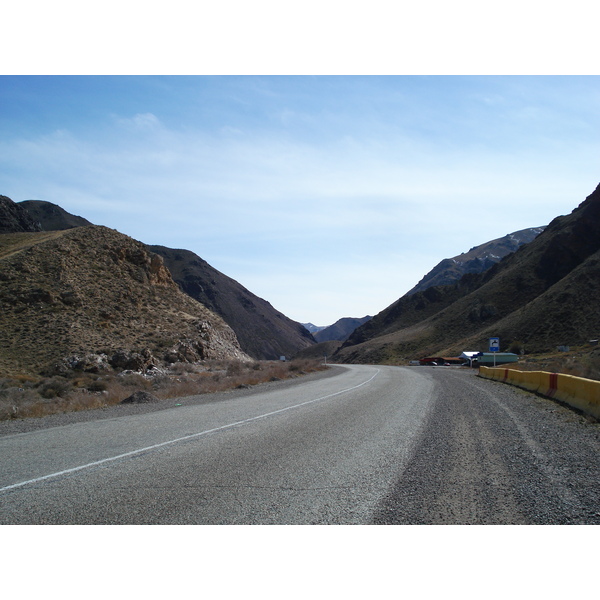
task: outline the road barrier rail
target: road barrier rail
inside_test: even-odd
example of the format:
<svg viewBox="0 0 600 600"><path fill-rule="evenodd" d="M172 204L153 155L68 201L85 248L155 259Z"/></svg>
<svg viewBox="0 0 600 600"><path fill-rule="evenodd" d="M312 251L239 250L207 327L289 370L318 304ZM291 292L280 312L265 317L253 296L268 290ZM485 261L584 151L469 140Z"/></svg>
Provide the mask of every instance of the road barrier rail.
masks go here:
<svg viewBox="0 0 600 600"><path fill-rule="evenodd" d="M570 375L540 371L523 371L499 367L488 367L480 366L478 375L482 377L511 384L524 389L555 399L596 418L600 420L600 382Z"/></svg>

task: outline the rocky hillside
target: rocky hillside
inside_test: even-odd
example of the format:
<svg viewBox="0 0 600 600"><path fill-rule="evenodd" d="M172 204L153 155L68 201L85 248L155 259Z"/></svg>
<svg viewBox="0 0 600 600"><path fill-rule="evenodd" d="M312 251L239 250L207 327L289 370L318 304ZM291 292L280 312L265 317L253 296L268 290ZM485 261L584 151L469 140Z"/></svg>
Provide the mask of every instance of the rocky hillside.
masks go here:
<svg viewBox="0 0 600 600"><path fill-rule="evenodd" d="M14 203L10 198L0 195L0 234L19 232L33 232L42 230L40 225L29 213L24 207Z"/></svg>
<svg viewBox="0 0 600 600"><path fill-rule="evenodd" d="M511 342L520 341L528 351L546 351L561 345L578 345L599 337L600 331L600 310L597 300L600 289L600 186L569 215L558 217L536 238L483 273L466 275L453 285L430 287L424 291L404 296L354 332L336 354L338 361L359 362L391 362L433 353L452 355L465 350L486 350L489 337L500 336L503 351Z"/></svg>
<svg viewBox="0 0 600 600"><path fill-rule="evenodd" d="M28 200L17 203L16 206L24 208L34 221L40 226L41 230L46 231L64 230L82 226L89 226L93 224L83 217L72 215L57 205L49 202L37 200Z"/></svg>
<svg viewBox="0 0 600 600"><path fill-rule="evenodd" d="M310 334L299 324L293 321L275 309L266 301L254 295L240 284L212 267L200 257L188 250L176 250L162 246L146 246L150 251L161 255L173 278L182 291L222 317L229 326L233 329L244 352L256 359L277 359L281 356L291 357L301 350L316 343ZM35 200L19 202L16 206L25 209L34 222L44 231L64 230L75 227L92 225L86 219L69 213L57 205L45 201Z"/></svg>
<svg viewBox="0 0 600 600"><path fill-rule="evenodd" d="M324 361L328 361L342 345L343 342L338 340L332 340L330 341L320 342L303 350L296 355L297 358Z"/></svg>
<svg viewBox="0 0 600 600"><path fill-rule="evenodd" d="M110 368L139 370L168 363L213 358L250 360L240 347L234 332L220 317L181 291L164 265L161 257L148 251L145 245L111 229L92 226L52 232L6 233L0 236L0 376L17 374L48 375L75 369L98 371Z"/></svg>
<svg viewBox="0 0 600 600"><path fill-rule="evenodd" d="M301 350L315 344L313 337L301 324L293 321L278 311L268 302L254 295L236 281L221 273L191 251L170 249L163 246L148 246L149 250L161 256L176 282L184 292L221 316L235 331L241 346L247 354L257 359L277 359L281 356L292 357Z"/></svg>
<svg viewBox="0 0 600 600"><path fill-rule="evenodd" d="M455 283L465 274L478 273L484 272L509 254L515 251L523 245L532 241L543 231L545 227L534 227L515 232L472 248L467 252L451 258L444 259L429 272L407 295L426 290L430 287Z"/></svg>
<svg viewBox="0 0 600 600"><path fill-rule="evenodd" d="M314 333L313 336L318 342L333 341L345 341L357 327L371 319L371 316L366 316L362 318L341 318L336 323Z"/></svg>

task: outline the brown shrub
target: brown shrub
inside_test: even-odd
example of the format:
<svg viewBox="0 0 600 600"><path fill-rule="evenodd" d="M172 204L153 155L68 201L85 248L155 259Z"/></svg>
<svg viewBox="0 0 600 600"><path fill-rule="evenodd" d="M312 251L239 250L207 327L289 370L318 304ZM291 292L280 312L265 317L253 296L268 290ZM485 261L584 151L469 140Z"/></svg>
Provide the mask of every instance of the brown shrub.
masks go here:
<svg viewBox="0 0 600 600"><path fill-rule="evenodd" d="M193 365L175 364L171 370L150 376L145 376L135 372L101 375L87 375L76 374L70 379L58 376L36 380L24 379L24 383L11 379L0 380L0 420L16 418L38 417L58 413L94 409L118 404L136 390L149 391L161 399L179 398L228 390L243 386L252 386L274 380L280 380L298 376L304 373L326 369L319 361L306 360L285 362L278 361L242 362L221 360L205 362Z"/></svg>
<svg viewBox="0 0 600 600"><path fill-rule="evenodd" d="M47 380L42 381L39 386L39 393L42 398L47 399L58 397L65 398L73 389L72 382L62 377L54 377Z"/></svg>

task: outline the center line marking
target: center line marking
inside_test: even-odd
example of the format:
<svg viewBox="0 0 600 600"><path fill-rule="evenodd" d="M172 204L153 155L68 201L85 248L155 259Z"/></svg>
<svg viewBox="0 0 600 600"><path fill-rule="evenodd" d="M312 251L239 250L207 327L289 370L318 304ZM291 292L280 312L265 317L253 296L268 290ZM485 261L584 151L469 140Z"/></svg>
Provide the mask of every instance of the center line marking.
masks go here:
<svg viewBox="0 0 600 600"><path fill-rule="evenodd" d="M257 420L320 401L357 389L371 382L381 372L378 368L375 374L370 378L362 383L352 387L324 396L246 419L218 427L153 445L83 465L32 479L0 488L0 493L42 481L73 473L85 469L121 459L169 445L238 426Z"/></svg>

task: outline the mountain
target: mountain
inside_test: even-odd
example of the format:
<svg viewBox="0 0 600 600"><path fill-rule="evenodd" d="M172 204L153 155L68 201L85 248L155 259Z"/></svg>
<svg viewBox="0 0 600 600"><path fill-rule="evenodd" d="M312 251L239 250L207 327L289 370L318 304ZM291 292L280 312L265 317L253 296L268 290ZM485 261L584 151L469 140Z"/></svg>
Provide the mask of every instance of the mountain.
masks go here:
<svg viewBox="0 0 600 600"><path fill-rule="evenodd" d="M34 200L26 200L16 204L16 206L24 208L36 223L39 223L41 230L45 231L64 230L82 226L89 226L93 224L82 217L76 216L69 213L57 205L46 201Z"/></svg>
<svg viewBox="0 0 600 600"><path fill-rule="evenodd" d="M313 334L326 328L328 326L317 326L311 323L302 323L303 327L304 327L312 334Z"/></svg>
<svg viewBox="0 0 600 600"><path fill-rule="evenodd" d="M480 273L488 269L524 244L529 243L543 231L545 227L534 227L515 232L472 248L467 252L451 258L447 258L438 263L407 295L422 291L430 287L455 283L464 275L470 273Z"/></svg>
<svg viewBox="0 0 600 600"><path fill-rule="evenodd" d="M486 350L489 337L500 337L502 351L517 340L530 352L548 351L559 345L578 345L597 338L600 332L600 309L597 299L600 293L600 186L570 214L555 218L536 238L482 273L465 275L455 284L433 287L404 296L356 330L336 353L336 360L343 362L392 362L429 354L455 355L464 350Z"/></svg>
<svg viewBox="0 0 600 600"><path fill-rule="evenodd" d="M321 360L329 360L341 346L343 342L338 340L332 340L330 341L321 342L311 346L299 352L296 357L300 359Z"/></svg>
<svg viewBox="0 0 600 600"><path fill-rule="evenodd" d="M5 233L0 238L0 376L19 374L42 375L60 374L73 369L97 372L112 368L137 370L177 362L194 362L201 359L250 359L241 349L234 332L220 317L181 291L164 265L161 257L148 251L145 245L116 231L99 225L49 232Z"/></svg>
<svg viewBox="0 0 600 600"><path fill-rule="evenodd" d="M275 309L266 301L254 295L240 284L212 267L200 257L188 250L177 250L158 245L152 246L148 245L148 250L162 256L165 265L182 291L201 303L222 317L235 332L244 352L258 360L277 359L281 356L291 357L301 350L316 343L308 331ZM29 200L18 203L44 231L61 230L92 224L85 219L69 213L57 205L45 201Z"/></svg>
<svg viewBox="0 0 600 600"><path fill-rule="evenodd" d="M332 325L322 329L313 334L313 336L318 342L333 341L345 341L356 328L371 319L371 316L366 316L362 318L342 318Z"/></svg>
<svg viewBox="0 0 600 600"><path fill-rule="evenodd" d="M41 227L23 206L16 204L8 197L0 195L0 234L6 233L25 232L30 232L41 231Z"/></svg>
<svg viewBox="0 0 600 600"><path fill-rule="evenodd" d="M234 331L244 352L258 360L268 360L277 359L281 356L291 357L304 348L316 343L308 331L275 309L266 301L253 294L237 282L216 270L200 257L188 250L176 250L162 246L147 246L148 251L161 255L165 265L182 291L207 307L223 318ZM70 214L59 206L42 200L26 200L16 205L25 210L44 232L92 225L87 219Z"/></svg>
<svg viewBox="0 0 600 600"><path fill-rule="evenodd" d="M254 295L236 281L221 273L191 251L167 248L163 246L147 246L150 251L160 255L175 280L184 292L221 316L232 328L236 333L241 346L247 354L257 359L277 359L281 356L291 357L301 350L315 344L313 337L301 324L293 321L278 311L268 302Z"/></svg>

